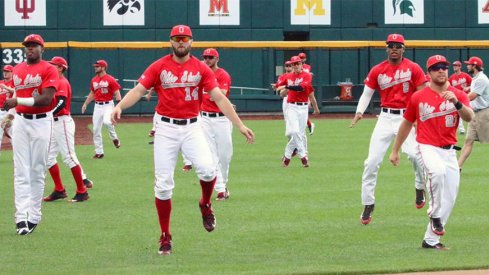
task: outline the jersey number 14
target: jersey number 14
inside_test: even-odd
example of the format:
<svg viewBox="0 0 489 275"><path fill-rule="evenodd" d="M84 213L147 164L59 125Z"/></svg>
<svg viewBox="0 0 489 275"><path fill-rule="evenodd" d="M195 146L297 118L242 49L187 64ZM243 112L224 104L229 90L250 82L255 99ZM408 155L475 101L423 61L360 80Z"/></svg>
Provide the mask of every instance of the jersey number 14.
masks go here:
<svg viewBox="0 0 489 275"><path fill-rule="evenodd" d="M191 87L186 87L185 90L186 95L185 96L185 101L198 100L199 100L198 91L198 89L200 88L196 87L191 91Z"/></svg>

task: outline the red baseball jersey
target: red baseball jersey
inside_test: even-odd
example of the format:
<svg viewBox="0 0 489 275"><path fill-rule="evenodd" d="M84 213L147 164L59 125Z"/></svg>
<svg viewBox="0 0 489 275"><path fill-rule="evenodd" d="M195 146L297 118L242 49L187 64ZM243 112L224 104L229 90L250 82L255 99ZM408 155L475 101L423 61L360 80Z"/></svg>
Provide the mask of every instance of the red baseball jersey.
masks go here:
<svg viewBox="0 0 489 275"><path fill-rule="evenodd" d="M380 95L382 107L401 109L406 108L408 102L411 96L416 90L416 88L426 82L425 74L419 65L406 58L403 58L402 62L398 65L391 64L386 60L377 65L372 68L364 82L369 87L378 91Z"/></svg>
<svg viewBox="0 0 489 275"><path fill-rule="evenodd" d="M311 69L312 70L310 65L308 64L303 64L302 67L304 72L311 73Z"/></svg>
<svg viewBox="0 0 489 275"><path fill-rule="evenodd" d="M0 88L0 107L1 109L3 105L6 100L11 98L13 94L7 90L2 88ZM0 84L2 84L2 83L6 86L12 88L14 88L14 85L12 80L10 81L0 80Z"/></svg>
<svg viewBox="0 0 489 275"><path fill-rule="evenodd" d="M94 100L98 102L99 101L103 102L112 101L114 96L114 93L121 88L121 87L114 77L108 74L106 74L100 78L97 74L91 81L91 90L94 94Z"/></svg>
<svg viewBox="0 0 489 275"><path fill-rule="evenodd" d="M460 117L453 103L446 100L436 92L427 87L413 94L407 107L404 117L408 121L413 122L417 121L417 134L416 139L419 143L437 146L453 145L457 143L457 138L456 133L458 126ZM453 92L461 103L470 108L470 102L467 95L463 92L449 85L447 90Z"/></svg>
<svg viewBox="0 0 489 275"><path fill-rule="evenodd" d="M472 77L466 73L464 72L460 72L460 74L455 74L457 73L452 74L449 78L449 83L454 87L463 91L464 91L464 88L469 87L470 87L472 81ZM470 91L466 91L467 94Z"/></svg>
<svg viewBox="0 0 489 275"><path fill-rule="evenodd" d="M57 89L59 79L57 70L54 66L43 60L42 59L39 63L26 65L28 64L25 62L21 63L14 67L13 72L13 80L16 92L16 97L21 98L37 97L42 93L42 89L50 87ZM15 109L18 113L35 114L46 113L52 111L56 104L56 100L53 96L52 102L48 106L38 107L17 105Z"/></svg>
<svg viewBox="0 0 489 275"><path fill-rule="evenodd" d="M163 57L151 64L140 77L138 81L142 85L148 90L153 87L158 97L158 102L156 108L156 112L161 115L173 118L184 119L193 118L199 115L203 89L207 91L210 91L218 86L214 72L204 63L191 55L189 60L182 64L175 62L172 58L172 54Z"/></svg>
<svg viewBox="0 0 489 275"><path fill-rule="evenodd" d="M55 117L60 116L66 115L70 115L71 103L71 99L72 95L71 86L67 79L65 77L61 77L59 80L58 89L55 95L55 97L59 96L63 96L66 97L66 103L63 109L56 114Z"/></svg>
<svg viewBox="0 0 489 275"><path fill-rule="evenodd" d="M220 89L223 90L227 90L226 95L226 97L229 97L231 82L231 78L229 74L223 69L219 68L214 72L215 76L215 77ZM205 91L203 91L203 98L202 102L201 107L202 110L208 112L220 112L220 109L212 99L210 95Z"/></svg>
<svg viewBox="0 0 489 275"><path fill-rule="evenodd" d="M282 80L276 84L279 86L285 85L292 86L301 86L304 90L299 92L291 90L288 91L287 102L291 103L292 102L309 102L309 97L308 97L310 93L314 92L312 85L312 78L311 74L303 71L297 74L293 72L291 73L284 74Z"/></svg>

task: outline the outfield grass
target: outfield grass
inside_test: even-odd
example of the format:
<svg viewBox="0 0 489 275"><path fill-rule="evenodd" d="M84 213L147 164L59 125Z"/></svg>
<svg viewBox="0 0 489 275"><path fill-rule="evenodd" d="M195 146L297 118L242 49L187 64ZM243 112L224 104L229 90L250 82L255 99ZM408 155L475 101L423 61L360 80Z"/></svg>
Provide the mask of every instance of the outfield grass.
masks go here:
<svg viewBox="0 0 489 275"><path fill-rule="evenodd" d="M248 145L235 129L234 144L235 151L230 174L231 200L214 203L218 227L210 234L203 229L198 204L200 188L194 172L185 173L178 169L175 173L176 183L172 221L174 253L168 257L157 256L159 230L154 205L152 148L146 135L151 126L147 124L120 124L117 129L122 142L121 149L116 149L105 135L105 159L92 161L93 146L77 146L77 152L84 168L95 184L90 193L91 199L85 203L70 204L66 200L43 204L43 220L32 235L20 236L15 235L11 151L2 151L0 158L0 274L24 273L125 274L157 273L164 274L227 274L250 273L266 274L301 273L388 273L416 271L489 268L489 247L487 159L489 155L489 146L477 144L463 171L459 196L442 242L452 249L446 252L422 250L420 246L428 220L425 209L417 210L414 206L414 173L404 154L399 167L392 167L386 158L380 172L373 221L369 226L360 225L359 218L362 208L360 199L361 175L375 119L362 120L353 130L348 128L350 120L315 120L316 132L309 140L310 168L303 169L296 157L288 168L282 168L280 159L286 142L283 121L246 121L258 137L254 145ZM74 182L68 169L62 166L63 178L70 196L74 195ZM45 194L52 192L53 182L48 176Z"/></svg>

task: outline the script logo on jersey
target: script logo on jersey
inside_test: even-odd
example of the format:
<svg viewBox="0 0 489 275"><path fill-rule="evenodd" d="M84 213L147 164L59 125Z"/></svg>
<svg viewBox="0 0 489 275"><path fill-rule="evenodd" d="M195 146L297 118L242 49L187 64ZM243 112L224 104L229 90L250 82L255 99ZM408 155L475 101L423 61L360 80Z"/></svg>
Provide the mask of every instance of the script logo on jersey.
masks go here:
<svg viewBox="0 0 489 275"><path fill-rule="evenodd" d="M38 73L34 76L30 74L27 74L24 80L24 81L17 75L13 75L13 81L15 86L17 90L29 88L36 87L40 86L42 83L42 79L41 77Z"/></svg>
<svg viewBox="0 0 489 275"><path fill-rule="evenodd" d="M429 119L444 116L453 112L456 110L454 104L447 100L445 100L440 104L439 108L440 112L434 112L435 108L436 107L429 105L431 104L424 102L426 103L420 102L419 104L419 108L420 120L423 122L428 120ZM446 123L446 127L454 127L455 125L455 120L452 115L448 116L447 117L445 123Z"/></svg>
<svg viewBox="0 0 489 275"><path fill-rule="evenodd" d="M171 71L163 70L160 75L160 79L163 88L189 87L194 87L198 85L202 77L198 71L195 75L193 73L186 70L183 73L180 80L180 83L177 83L178 79L178 77L174 75Z"/></svg>
<svg viewBox="0 0 489 275"><path fill-rule="evenodd" d="M303 82L303 78L297 78L293 80L289 79L287 79L287 84L290 86L295 86L299 85Z"/></svg>
<svg viewBox="0 0 489 275"><path fill-rule="evenodd" d="M466 87L466 79L464 78L458 78L460 79L456 79L452 80L452 83L451 83L453 87L456 87L460 85L462 87Z"/></svg>
<svg viewBox="0 0 489 275"><path fill-rule="evenodd" d="M379 74L377 79L380 89L383 90L391 87L398 84L403 83L403 92L405 93L409 92L409 83L408 83L411 79L412 73L410 69L409 68L405 71L401 70L396 70L396 71L393 77L390 76L386 74Z"/></svg>
<svg viewBox="0 0 489 275"><path fill-rule="evenodd" d="M93 82L93 86L94 90L96 90L101 89L101 93L105 94L108 93L108 89L109 85L108 81L102 81L98 82Z"/></svg>

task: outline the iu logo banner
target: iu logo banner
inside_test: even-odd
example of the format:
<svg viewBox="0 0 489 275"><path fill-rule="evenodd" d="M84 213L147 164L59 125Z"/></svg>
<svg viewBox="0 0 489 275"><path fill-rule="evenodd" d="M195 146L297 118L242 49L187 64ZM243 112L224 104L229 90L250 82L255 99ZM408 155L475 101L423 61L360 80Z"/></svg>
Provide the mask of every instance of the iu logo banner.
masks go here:
<svg viewBox="0 0 489 275"><path fill-rule="evenodd" d="M478 0L478 23L481 24L485 24L489 23L489 0Z"/></svg>
<svg viewBox="0 0 489 275"><path fill-rule="evenodd" d="M5 26L46 26L46 0L5 0L4 5L4 10Z"/></svg>
<svg viewBox="0 0 489 275"><path fill-rule="evenodd" d="M200 25L240 25L240 0L199 0L199 9Z"/></svg>
<svg viewBox="0 0 489 275"><path fill-rule="evenodd" d="M331 25L331 0L291 0L291 25Z"/></svg>
<svg viewBox="0 0 489 275"><path fill-rule="evenodd" d="M127 25L145 25L145 21L144 0L101 0L103 4L103 22L104 26Z"/></svg>
<svg viewBox="0 0 489 275"><path fill-rule="evenodd" d="M424 24L424 0L384 0L385 20L385 24Z"/></svg>

